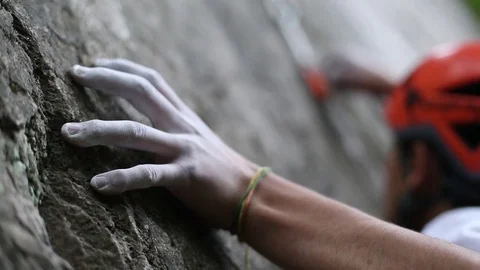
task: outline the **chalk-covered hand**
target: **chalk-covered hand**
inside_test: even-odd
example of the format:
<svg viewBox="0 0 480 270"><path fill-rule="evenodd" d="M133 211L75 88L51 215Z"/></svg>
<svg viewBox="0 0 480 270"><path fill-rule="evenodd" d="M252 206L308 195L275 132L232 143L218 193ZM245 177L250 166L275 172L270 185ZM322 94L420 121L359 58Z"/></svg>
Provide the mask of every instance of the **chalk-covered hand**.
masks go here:
<svg viewBox="0 0 480 270"><path fill-rule="evenodd" d="M130 148L154 153L162 161L157 164L143 164L130 168L114 170L94 176L91 180L91 186L100 193L109 194L117 194L130 190L159 186L166 187L189 207L214 226L224 228L230 225L235 207L247 187L249 178L253 176L257 167L227 146L176 94L173 90L157 72L151 69L123 59L98 59L94 67L74 66L71 73L75 81L84 86L124 98L151 120L153 127L132 121L108 121L94 120L78 123L66 123L62 128L61 133L69 142L82 147L102 145Z"/></svg>

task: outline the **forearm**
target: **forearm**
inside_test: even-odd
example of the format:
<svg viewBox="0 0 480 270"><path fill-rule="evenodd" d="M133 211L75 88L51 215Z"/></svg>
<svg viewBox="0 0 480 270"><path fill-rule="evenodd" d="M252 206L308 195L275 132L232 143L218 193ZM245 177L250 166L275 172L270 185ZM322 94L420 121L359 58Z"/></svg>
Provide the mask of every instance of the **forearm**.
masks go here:
<svg viewBox="0 0 480 270"><path fill-rule="evenodd" d="M366 92L374 95L384 97L382 96L387 96L393 91L394 87L395 87L393 83L382 77L378 75L372 73L369 78L368 76L362 80L360 80L359 84L357 87L362 90Z"/></svg>
<svg viewBox="0 0 480 270"><path fill-rule="evenodd" d="M249 209L244 229L244 238L255 249L282 267L292 269L351 269L387 269L480 269L480 261L477 254L459 247L412 232L376 219L347 206L322 196L314 192L271 174L257 188Z"/></svg>
<svg viewBox="0 0 480 270"><path fill-rule="evenodd" d="M364 69L364 73L355 80L351 81L351 85L349 87L361 90L368 93L373 95L382 97L387 96L392 92L395 87L394 83L385 77L371 71L365 70Z"/></svg>

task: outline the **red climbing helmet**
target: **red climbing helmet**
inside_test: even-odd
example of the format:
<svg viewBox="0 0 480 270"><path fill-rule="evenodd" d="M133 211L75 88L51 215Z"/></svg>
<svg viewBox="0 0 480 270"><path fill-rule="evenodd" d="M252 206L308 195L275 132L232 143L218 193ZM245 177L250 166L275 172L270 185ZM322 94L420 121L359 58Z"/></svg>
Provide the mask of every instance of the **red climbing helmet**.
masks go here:
<svg viewBox="0 0 480 270"><path fill-rule="evenodd" d="M461 179L467 179L476 183L480 182L480 46L480 42L470 42L466 43L442 45L434 48L430 54L416 68L403 83L395 89L386 105L386 113L388 121L400 142L417 139L422 139L432 144L448 162L447 163Z"/></svg>

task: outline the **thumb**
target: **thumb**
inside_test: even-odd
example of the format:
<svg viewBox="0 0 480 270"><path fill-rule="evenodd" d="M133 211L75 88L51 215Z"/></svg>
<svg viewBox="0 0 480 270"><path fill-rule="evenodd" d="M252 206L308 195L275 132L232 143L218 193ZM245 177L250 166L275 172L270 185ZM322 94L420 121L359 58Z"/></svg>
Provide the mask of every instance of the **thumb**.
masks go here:
<svg viewBox="0 0 480 270"><path fill-rule="evenodd" d="M185 180L184 175L186 174L180 165L176 164L169 164L153 165L150 164L146 165L139 165L131 168L114 170L94 176L91 180L90 185L97 191L104 194L119 194L126 191L147 188L155 186L161 186L168 187L173 185L177 182Z"/></svg>

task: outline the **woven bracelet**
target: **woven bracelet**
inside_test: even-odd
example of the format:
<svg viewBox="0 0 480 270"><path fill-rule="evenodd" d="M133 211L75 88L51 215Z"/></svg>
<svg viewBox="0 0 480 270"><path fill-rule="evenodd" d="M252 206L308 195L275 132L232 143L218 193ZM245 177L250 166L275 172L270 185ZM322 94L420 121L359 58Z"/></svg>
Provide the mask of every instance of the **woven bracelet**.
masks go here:
<svg viewBox="0 0 480 270"><path fill-rule="evenodd" d="M242 224L244 220L244 216L246 212L247 206L251 199L251 194L256 187L265 177L271 170L270 168L266 167L262 167L257 170L256 174L252 178L249 183L247 190L242 197L236 209L231 229L231 232L239 236L241 234Z"/></svg>

